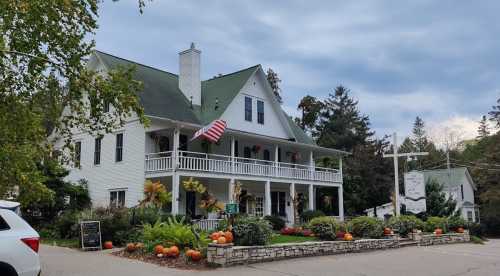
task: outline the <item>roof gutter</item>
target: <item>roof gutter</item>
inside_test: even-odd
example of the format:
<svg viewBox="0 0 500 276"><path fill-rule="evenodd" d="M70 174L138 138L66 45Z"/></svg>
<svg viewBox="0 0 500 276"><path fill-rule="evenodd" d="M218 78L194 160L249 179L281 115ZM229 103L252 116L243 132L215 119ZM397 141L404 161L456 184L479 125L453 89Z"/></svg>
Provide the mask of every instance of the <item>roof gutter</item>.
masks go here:
<svg viewBox="0 0 500 276"><path fill-rule="evenodd" d="M350 155L351 153L345 151L334 149L322 147L315 145L301 143L273 137L264 135L255 134L238 130L227 128L226 133L260 139L265 139L270 140L279 144L283 144L287 145L296 146L325 153L339 155ZM145 115L147 117L154 119L160 120L167 121L175 125L180 128L186 128L196 130L204 126L203 125L192 123L183 122L166 118L158 117L157 116Z"/></svg>

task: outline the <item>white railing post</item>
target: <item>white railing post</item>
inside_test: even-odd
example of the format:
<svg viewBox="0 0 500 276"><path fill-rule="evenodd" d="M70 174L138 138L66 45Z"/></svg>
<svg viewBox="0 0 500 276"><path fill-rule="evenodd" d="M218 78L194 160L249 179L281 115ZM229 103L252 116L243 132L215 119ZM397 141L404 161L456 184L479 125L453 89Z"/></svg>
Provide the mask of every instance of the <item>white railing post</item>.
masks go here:
<svg viewBox="0 0 500 276"><path fill-rule="evenodd" d="M313 180L315 179L315 166L314 155L313 151L310 151L309 158L310 175L310 179Z"/></svg>
<svg viewBox="0 0 500 276"><path fill-rule="evenodd" d="M275 160L273 166L274 164L274 170L275 170L274 174L277 178L279 175L279 146L277 145L275 145Z"/></svg>
<svg viewBox="0 0 500 276"><path fill-rule="evenodd" d="M173 169L176 170L178 169L179 161L179 149L180 143L179 145L180 130L177 126L174 130L173 137L173 149L172 156L173 160L172 165L173 163Z"/></svg>
<svg viewBox="0 0 500 276"><path fill-rule="evenodd" d="M230 160L231 164L231 173L235 174L235 154L236 150L235 145L235 139L232 135L231 138L231 156Z"/></svg>

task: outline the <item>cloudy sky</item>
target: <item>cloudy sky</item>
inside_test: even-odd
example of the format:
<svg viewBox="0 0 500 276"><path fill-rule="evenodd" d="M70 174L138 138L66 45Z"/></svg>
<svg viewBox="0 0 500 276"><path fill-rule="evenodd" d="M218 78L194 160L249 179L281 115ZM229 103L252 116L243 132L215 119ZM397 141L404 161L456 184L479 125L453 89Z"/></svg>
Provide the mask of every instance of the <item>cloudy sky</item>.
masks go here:
<svg viewBox="0 0 500 276"><path fill-rule="evenodd" d="M422 1L348 1L176 1L156 0L147 4L143 16L139 14L136 0L123 0L118 2L106 1L101 9L99 21L100 27L95 37L97 49L175 73L178 72L178 52L188 47L193 41L202 52L202 78L207 79L219 73L228 73L257 64L273 68L280 75L285 101L283 107L290 115L298 115L296 105L306 93L319 98L327 97L334 87L341 84L351 89L353 97L359 100L360 112L368 114L378 137L396 131L407 136L416 115L424 118L431 132L437 132L447 125L459 129L466 138L475 136L476 124L500 96L500 22L499 18L500 1Z"/></svg>

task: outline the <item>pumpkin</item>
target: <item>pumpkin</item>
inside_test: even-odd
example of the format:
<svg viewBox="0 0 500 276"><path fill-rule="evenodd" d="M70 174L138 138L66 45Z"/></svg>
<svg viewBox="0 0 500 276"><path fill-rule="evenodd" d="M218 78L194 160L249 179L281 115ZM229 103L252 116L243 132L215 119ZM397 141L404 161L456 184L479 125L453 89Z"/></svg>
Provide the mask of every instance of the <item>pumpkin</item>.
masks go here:
<svg viewBox="0 0 500 276"><path fill-rule="evenodd" d="M112 249L113 247L113 243L110 241L106 241L104 244L104 249Z"/></svg>
<svg viewBox="0 0 500 276"><path fill-rule="evenodd" d="M218 232L215 232L210 235L211 240L218 240L221 236L222 235Z"/></svg>
<svg viewBox="0 0 500 276"><path fill-rule="evenodd" d="M440 228L436 228L434 234L435 232L435 235L439 236L443 234L443 230Z"/></svg>
<svg viewBox="0 0 500 276"><path fill-rule="evenodd" d="M169 249L169 254L170 252L169 256L176 257L178 257L180 253L179 248L176 246L171 246Z"/></svg>
<svg viewBox="0 0 500 276"><path fill-rule="evenodd" d="M185 256L190 258L192 255L192 253L196 250L189 249L185 252Z"/></svg>
<svg viewBox="0 0 500 276"><path fill-rule="evenodd" d="M155 255L156 254L162 254L163 252L164 247L161 245L156 245L154 248Z"/></svg>
<svg viewBox="0 0 500 276"><path fill-rule="evenodd" d="M126 246L126 250L131 253L132 252L134 252L137 248L135 244L133 243L128 243Z"/></svg>
<svg viewBox="0 0 500 276"><path fill-rule="evenodd" d="M167 257L171 255L171 253L170 248L163 248L162 253L163 255Z"/></svg>
<svg viewBox="0 0 500 276"><path fill-rule="evenodd" d="M348 233L345 233L344 236L344 240L347 241L352 241L353 239L353 238L352 234Z"/></svg>
<svg viewBox="0 0 500 276"><path fill-rule="evenodd" d="M224 233L224 237L225 237L227 243L232 243L233 239L233 235L232 232L228 231Z"/></svg>
<svg viewBox="0 0 500 276"><path fill-rule="evenodd" d="M219 237L217 241L218 244L225 244L227 241L225 237Z"/></svg>
<svg viewBox="0 0 500 276"><path fill-rule="evenodd" d="M197 262L201 260L202 258L201 252L196 250L193 250L193 251L190 257L192 261Z"/></svg>
<svg viewBox="0 0 500 276"><path fill-rule="evenodd" d="M460 227L458 228L457 228L456 232L459 233L464 233L464 228Z"/></svg>
<svg viewBox="0 0 500 276"><path fill-rule="evenodd" d="M384 230L384 235L391 235L392 231L391 228L385 227Z"/></svg>

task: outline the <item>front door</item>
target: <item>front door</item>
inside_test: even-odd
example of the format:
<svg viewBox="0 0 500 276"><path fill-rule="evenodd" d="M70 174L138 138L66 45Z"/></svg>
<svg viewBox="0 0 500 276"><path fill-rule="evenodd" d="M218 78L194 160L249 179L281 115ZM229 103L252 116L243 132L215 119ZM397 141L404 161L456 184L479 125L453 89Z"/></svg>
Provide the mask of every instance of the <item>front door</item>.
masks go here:
<svg viewBox="0 0 500 276"><path fill-rule="evenodd" d="M192 218L195 218L196 216L196 192L190 191L186 191L186 215Z"/></svg>
<svg viewBox="0 0 500 276"><path fill-rule="evenodd" d="M274 216L286 217L286 209L285 211L286 205L286 193L284 192L273 191L272 193L271 191L271 214Z"/></svg>

